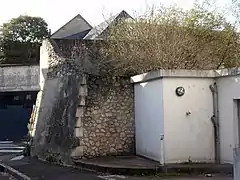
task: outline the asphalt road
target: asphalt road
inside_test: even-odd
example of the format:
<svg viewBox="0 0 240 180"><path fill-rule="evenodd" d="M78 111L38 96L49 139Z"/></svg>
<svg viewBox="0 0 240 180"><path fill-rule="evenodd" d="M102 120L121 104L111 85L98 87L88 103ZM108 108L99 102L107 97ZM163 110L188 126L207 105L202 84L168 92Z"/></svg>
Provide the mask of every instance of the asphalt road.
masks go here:
<svg viewBox="0 0 240 180"><path fill-rule="evenodd" d="M9 161L12 163L12 167L27 175L36 179L43 179L50 180L54 179L63 180L69 179L67 180L233 180L233 178L229 177L218 176L208 177L201 176L193 177L170 177L166 178L154 177L155 176L149 177L133 177L113 175L100 175L96 173L84 172L77 170L65 168L36 161L37 162L33 161L34 164L26 162L22 158L18 159L19 155L23 150L23 146L13 142L5 141L0 141L0 161ZM7 175L0 173L0 180L17 180Z"/></svg>
<svg viewBox="0 0 240 180"><path fill-rule="evenodd" d="M233 180L233 178L229 177L180 177L178 178L168 178L164 179L164 178L160 180Z"/></svg>
<svg viewBox="0 0 240 180"><path fill-rule="evenodd" d="M73 179L78 179L95 180L95 179L102 180L100 179L107 180L123 180L121 179L130 180L233 180L232 178L228 177L210 177L212 178L206 177L170 177L166 178L148 177L121 177L115 176L95 177L94 179L94 176L86 176L83 172L83 176L79 176L79 174L73 174L64 176L60 176L62 177L58 180ZM17 180L5 174L0 174L0 180ZM42 176L40 179L42 178L45 179Z"/></svg>
<svg viewBox="0 0 240 180"><path fill-rule="evenodd" d="M12 177L5 173L0 173L0 180L16 180L16 179Z"/></svg>
<svg viewBox="0 0 240 180"><path fill-rule="evenodd" d="M207 177L202 176L190 177L168 177L164 178L156 177L121 177L121 175L118 179L118 176L111 176L113 177L109 176L105 176L105 179L103 176L102 179L109 180L124 180L122 179L129 180L233 180L233 178L224 176Z"/></svg>

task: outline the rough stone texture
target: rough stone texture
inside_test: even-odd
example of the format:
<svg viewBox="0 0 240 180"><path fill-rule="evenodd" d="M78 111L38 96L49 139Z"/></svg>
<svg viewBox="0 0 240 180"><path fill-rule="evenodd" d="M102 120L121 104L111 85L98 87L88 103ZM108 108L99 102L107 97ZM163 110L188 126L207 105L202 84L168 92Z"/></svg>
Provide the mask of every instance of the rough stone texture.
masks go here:
<svg viewBox="0 0 240 180"><path fill-rule="evenodd" d="M85 109L82 121L83 123L83 138L80 139L80 143L83 147L83 156L88 158L90 157L110 155L119 155L129 153L133 153L135 145L134 140L135 139L134 132L133 104L133 86L129 83L129 79L112 77L105 77L89 75L87 79L88 91L88 95L86 98L86 102Z"/></svg>
<svg viewBox="0 0 240 180"><path fill-rule="evenodd" d="M58 47L54 41L45 41L41 49L40 67L41 77L41 89L38 95L35 108L30 123L30 133L33 137L32 146L32 155L44 159L57 162L70 162L70 157L73 149L78 146L79 142L75 135L76 115L76 111L78 103L79 84L82 79L81 72L75 69L70 73L67 71L75 65L73 61L71 66L65 62L64 58L61 57L61 52L57 49ZM57 71L53 71L54 68Z"/></svg>
<svg viewBox="0 0 240 180"><path fill-rule="evenodd" d="M62 77L75 74L82 74L83 72L83 67L79 62L77 58L72 55L69 55L68 57L65 55L67 50L63 50L59 48L58 44L53 40L48 40L50 41L45 41L43 47L46 49L42 49L48 52L48 55L49 57L45 63L47 63L47 68L46 76L49 80L49 78ZM42 61L41 63L42 58L40 56L40 66L42 65ZM45 44L45 48L44 46Z"/></svg>
<svg viewBox="0 0 240 180"><path fill-rule="evenodd" d="M113 77L100 71L95 59L97 50L91 52L91 57L89 54L90 51L86 52L80 49L87 45L80 41L57 41L47 41L42 44L40 67L42 73L41 76L41 90L38 96L37 103L31 122L33 141L33 155L52 161L63 162L69 162L71 157L91 158L91 157L111 155L119 155L134 152L135 142L134 132L133 101L133 86L128 78ZM90 43L93 50L94 45Z"/></svg>
<svg viewBox="0 0 240 180"><path fill-rule="evenodd" d="M110 70L114 69L111 63L113 61L109 61L103 53L103 49L105 45L104 41L86 40L67 40L63 39L65 40L55 40L55 41L54 45L56 50L58 49L61 53L61 57L65 59L65 60L68 64L72 64L69 62L74 62L74 67L80 67L83 72L88 74L97 75L102 75L106 76L107 74L111 76L115 74L108 74ZM54 71L56 71L56 68L54 68ZM57 67L59 66L54 66Z"/></svg>
<svg viewBox="0 0 240 180"><path fill-rule="evenodd" d="M46 159L50 161L65 162L69 162L72 149L76 146L76 141L74 131L76 120L75 114L78 101L77 97L78 93L78 87L79 77L74 76L69 76L61 78L48 80L45 85L51 87L51 89L45 89L43 92L42 99L38 115L38 120L36 124L36 130L33 145L34 150L34 154L41 158Z"/></svg>

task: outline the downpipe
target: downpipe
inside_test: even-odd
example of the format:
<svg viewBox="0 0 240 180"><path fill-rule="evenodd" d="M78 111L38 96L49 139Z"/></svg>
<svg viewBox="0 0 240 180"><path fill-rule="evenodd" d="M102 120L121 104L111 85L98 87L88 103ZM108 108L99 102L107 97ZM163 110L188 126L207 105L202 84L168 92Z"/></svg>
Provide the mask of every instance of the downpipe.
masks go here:
<svg viewBox="0 0 240 180"><path fill-rule="evenodd" d="M214 132L214 137L215 153L215 162L216 164L220 164L220 133L219 118L218 95L218 90L216 82L214 84L209 86L212 93L213 101L213 116L211 118L212 124L213 122Z"/></svg>
<svg viewBox="0 0 240 180"><path fill-rule="evenodd" d="M164 144L164 134L160 134L160 147L161 145L160 150L160 163L163 167L165 164L165 153L164 149L165 151Z"/></svg>

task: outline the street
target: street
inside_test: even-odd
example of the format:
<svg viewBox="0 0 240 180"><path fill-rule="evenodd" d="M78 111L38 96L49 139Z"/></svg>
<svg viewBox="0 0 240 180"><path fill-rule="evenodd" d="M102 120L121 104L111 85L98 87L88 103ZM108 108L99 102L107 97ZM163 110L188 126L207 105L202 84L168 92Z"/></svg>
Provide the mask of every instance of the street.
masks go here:
<svg viewBox="0 0 240 180"><path fill-rule="evenodd" d="M22 146L20 146L13 143L15 142L9 141L0 141L0 161L9 160L14 159L17 155L18 157L18 154L23 152L24 147ZM0 173L0 180L17 180L8 174L4 173Z"/></svg>
<svg viewBox="0 0 240 180"><path fill-rule="evenodd" d="M40 161L32 160L24 157L19 154L23 152L24 147L23 143L15 143L11 141L0 141L0 161L7 162L15 169L35 179L43 179L50 180L54 179L63 180L67 179L70 180L81 180L79 179L86 180L161 180L200 180L233 180L233 178L225 176L225 177L221 176L217 176L213 175L212 177L199 176L193 177L165 177L165 178L153 176L149 177L137 177L117 175L102 175L95 173L84 171L76 170L69 168L65 168L58 166L44 163ZM0 173L0 180L15 180L14 178L4 173Z"/></svg>
<svg viewBox="0 0 240 180"><path fill-rule="evenodd" d="M229 177L219 176L207 177L203 176L187 177L164 177L166 178L160 177L130 177L114 175L109 175L107 176L97 176L101 179L108 180L124 180L122 179L129 180L233 180L233 178Z"/></svg>
<svg viewBox="0 0 240 180"><path fill-rule="evenodd" d="M17 145L19 144L12 142L14 141L0 141L0 161L10 160L15 158L19 156L23 151L24 150L24 146L22 145ZM21 142L20 144L22 144Z"/></svg>
<svg viewBox="0 0 240 180"><path fill-rule="evenodd" d="M12 141L0 141L0 154L15 153L19 153L23 152L24 147L22 146L17 145Z"/></svg>
<svg viewBox="0 0 240 180"><path fill-rule="evenodd" d="M232 178L228 177L210 177L212 178L206 177L170 177L166 178L150 177L131 177L115 175L100 176L96 176L96 177L89 175L91 176L86 175L86 173L82 173L82 175L80 174L75 174L64 176L59 177L58 179L61 180L67 179L72 180L82 179L85 180L124 180L122 179L129 180L208 180L232 180ZM0 180L17 180L7 174L0 173ZM37 177L40 179L46 179L43 177ZM36 176L35 179L37 179Z"/></svg>
<svg viewBox="0 0 240 180"><path fill-rule="evenodd" d="M16 180L16 179L9 175L5 173L0 173L0 180Z"/></svg>

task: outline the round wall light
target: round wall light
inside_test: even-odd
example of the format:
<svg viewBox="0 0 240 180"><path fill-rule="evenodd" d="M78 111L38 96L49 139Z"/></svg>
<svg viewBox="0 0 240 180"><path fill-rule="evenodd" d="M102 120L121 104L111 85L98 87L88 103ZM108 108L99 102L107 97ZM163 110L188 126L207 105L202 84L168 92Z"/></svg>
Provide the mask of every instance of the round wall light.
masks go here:
<svg viewBox="0 0 240 180"><path fill-rule="evenodd" d="M179 96L183 96L185 93L185 89L182 87L177 87L176 90L176 95Z"/></svg>

